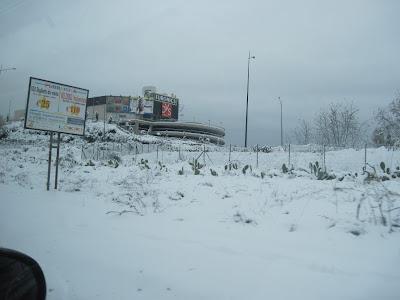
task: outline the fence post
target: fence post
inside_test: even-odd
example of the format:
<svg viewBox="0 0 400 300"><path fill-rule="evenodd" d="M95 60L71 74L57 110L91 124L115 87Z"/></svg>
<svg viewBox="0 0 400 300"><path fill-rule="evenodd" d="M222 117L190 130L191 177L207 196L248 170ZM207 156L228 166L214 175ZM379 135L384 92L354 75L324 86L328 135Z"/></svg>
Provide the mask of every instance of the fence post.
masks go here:
<svg viewBox="0 0 400 300"><path fill-rule="evenodd" d="M206 152L205 143L203 146L203 163L205 167L205 150Z"/></svg>
<svg viewBox="0 0 400 300"><path fill-rule="evenodd" d="M231 160L231 145L230 143L229 150L229 163Z"/></svg>
<svg viewBox="0 0 400 300"><path fill-rule="evenodd" d="M156 148L156 153L157 163L158 161L158 150L159 146L157 143Z"/></svg>
<svg viewBox="0 0 400 300"><path fill-rule="evenodd" d="M324 143L323 148L323 160L324 168L324 172L326 172L326 146Z"/></svg>
<svg viewBox="0 0 400 300"><path fill-rule="evenodd" d="M258 143L256 146L256 168L258 168L259 160L258 153L259 149L258 148Z"/></svg>
<svg viewBox="0 0 400 300"><path fill-rule="evenodd" d="M364 171L366 170L367 160L367 143L365 143L364 152Z"/></svg>
<svg viewBox="0 0 400 300"><path fill-rule="evenodd" d="M289 144L288 147L288 168L290 168L291 160L291 144Z"/></svg>

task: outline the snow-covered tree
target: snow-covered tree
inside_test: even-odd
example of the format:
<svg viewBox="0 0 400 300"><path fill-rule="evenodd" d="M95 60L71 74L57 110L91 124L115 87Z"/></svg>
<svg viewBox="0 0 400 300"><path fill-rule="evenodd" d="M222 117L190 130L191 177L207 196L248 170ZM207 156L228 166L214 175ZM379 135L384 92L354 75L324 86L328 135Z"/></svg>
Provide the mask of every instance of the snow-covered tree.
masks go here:
<svg viewBox="0 0 400 300"><path fill-rule="evenodd" d="M295 129L293 134L295 139L298 144L304 144L302 145L310 144L312 141L313 128L310 122L304 119L300 119L298 125Z"/></svg>
<svg viewBox="0 0 400 300"><path fill-rule="evenodd" d="M327 110L321 110L317 115L314 122L315 128L315 138L317 143L322 144L336 146L354 146L360 142L361 135L360 124L358 118L358 108L352 103L331 103Z"/></svg>
<svg viewBox="0 0 400 300"><path fill-rule="evenodd" d="M380 108L375 116L375 118L378 124L374 131L372 139L377 144L383 144L389 146L400 145L400 92L392 101L387 108Z"/></svg>

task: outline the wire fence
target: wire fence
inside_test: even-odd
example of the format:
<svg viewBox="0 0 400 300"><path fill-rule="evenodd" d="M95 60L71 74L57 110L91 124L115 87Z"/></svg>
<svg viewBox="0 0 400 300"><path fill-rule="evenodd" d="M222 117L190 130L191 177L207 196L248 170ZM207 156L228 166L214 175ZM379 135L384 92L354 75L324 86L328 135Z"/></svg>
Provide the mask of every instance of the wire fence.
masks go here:
<svg viewBox="0 0 400 300"><path fill-rule="evenodd" d="M383 156L382 152L376 153L372 147L366 144L362 147L357 148L335 147L320 145L293 145L289 144L282 147L273 147L263 146L245 147L230 145L222 147L209 144L197 144L193 145L187 144L172 144L168 143L160 144L145 144L137 142L121 143L107 142L109 143L97 143L87 144L82 146L81 157L84 160L105 160L112 159L116 155L120 156L129 155L138 156L142 155L151 161L166 163L171 163L179 161L185 161L189 162L196 160L203 164L211 167L232 162L238 163L240 165L250 165L254 168L260 168L267 169L271 168L278 169L282 169L284 163L287 168L308 170L310 163L318 162L321 167L325 170L342 171L361 170L365 168L369 165L376 165L383 161L389 166L396 167L400 165L400 153L394 149L388 149Z"/></svg>

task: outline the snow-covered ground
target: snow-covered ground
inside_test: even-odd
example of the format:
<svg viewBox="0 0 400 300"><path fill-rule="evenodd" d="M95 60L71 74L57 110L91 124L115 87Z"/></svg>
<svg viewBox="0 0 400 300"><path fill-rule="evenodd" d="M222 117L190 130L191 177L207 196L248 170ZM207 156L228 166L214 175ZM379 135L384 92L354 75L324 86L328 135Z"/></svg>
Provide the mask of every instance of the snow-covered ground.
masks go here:
<svg viewBox="0 0 400 300"><path fill-rule="evenodd" d="M175 151L169 151L165 148L141 154L115 152L110 158L101 160L83 159L81 151L87 142L78 138L63 137L58 190L46 191L48 136L23 130L19 122L9 127L10 133L7 139L0 141L0 246L19 250L33 256L43 268L48 284L48 299L369 299L400 299L400 178L396 177L396 167L400 165L400 152L380 148L367 150L369 181L363 172L365 150L330 151L326 153L326 170L336 177L332 180L318 180L310 171L309 162L322 162L321 153L294 152L290 155L294 171L282 173L282 163L288 164L288 152L259 153L258 169L255 153L231 152L231 169L227 149L212 149L204 156L199 151L200 147L189 142L169 140ZM139 137L122 131L113 125L107 125L108 142L129 143L139 141L157 144L161 139L149 136ZM195 157L206 163L195 176L191 164ZM89 123L87 128L90 136L102 131L102 124ZM382 160L390 175L379 168ZM91 145L105 145L96 139Z"/></svg>

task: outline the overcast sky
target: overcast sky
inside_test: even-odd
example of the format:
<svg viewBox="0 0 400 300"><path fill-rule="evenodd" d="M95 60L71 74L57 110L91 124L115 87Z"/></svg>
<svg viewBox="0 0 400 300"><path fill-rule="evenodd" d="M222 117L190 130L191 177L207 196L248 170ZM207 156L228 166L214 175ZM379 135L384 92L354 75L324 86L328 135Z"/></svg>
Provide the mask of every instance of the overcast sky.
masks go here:
<svg viewBox="0 0 400 300"><path fill-rule="evenodd" d="M300 118L312 119L315 112L334 101L352 101L359 107L361 120L369 120L377 106L386 106L400 89L400 1L393 0L333 1L190 1L186 0L106 1L99 0L79 1L0 0L0 63L5 67L16 67L17 70L0 74L0 114L7 115L10 98L13 110L25 107L29 76L37 77L89 89L92 97L106 94L121 95L138 95L143 85L155 85L159 92L176 93L184 106L183 119L222 124L226 129L228 143L244 144L244 131L248 50L256 57L250 69L249 124L249 144L278 144L280 140L280 110L277 96L283 100L285 134L289 134Z"/></svg>

